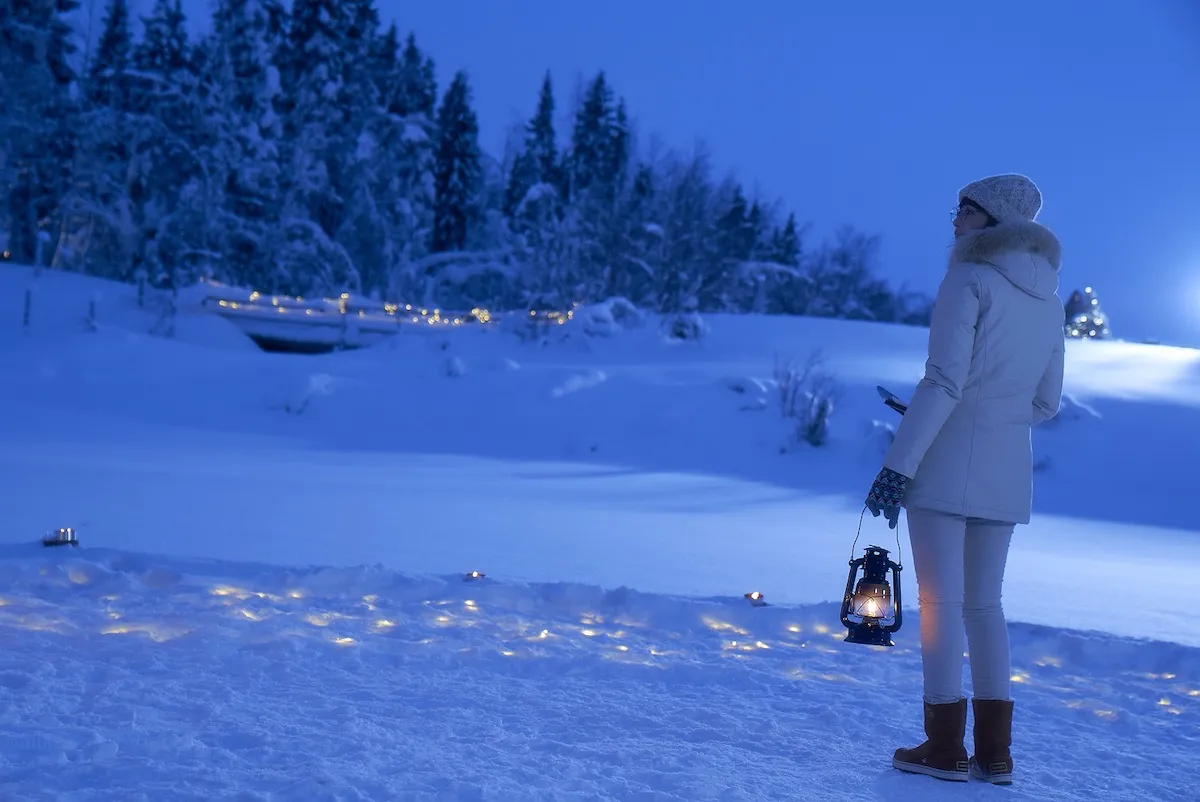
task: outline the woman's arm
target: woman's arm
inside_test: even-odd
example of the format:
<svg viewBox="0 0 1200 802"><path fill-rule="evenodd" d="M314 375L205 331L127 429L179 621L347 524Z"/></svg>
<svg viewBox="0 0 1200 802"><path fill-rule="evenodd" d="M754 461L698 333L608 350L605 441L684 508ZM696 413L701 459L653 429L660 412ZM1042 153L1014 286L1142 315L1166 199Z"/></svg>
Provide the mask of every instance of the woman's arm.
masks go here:
<svg viewBox="0 0 1200 802"><path fill-rule="evenodd" d="M969 372L980 305L981 284L973 266L966 264L950 266L939 288L932 315L925 375L918 385L884 460L883 466L912 479L926 452L962 396L962 390Z"/></svg>
<svg viewBox="0 0 1200 802"><path fill-rule="evenodd" d="M1060 338L1036 390L1033 403L1032 425L1036 425L1051 419L1058 413L1061 403L1065 356L1065 343Z"/></svg>

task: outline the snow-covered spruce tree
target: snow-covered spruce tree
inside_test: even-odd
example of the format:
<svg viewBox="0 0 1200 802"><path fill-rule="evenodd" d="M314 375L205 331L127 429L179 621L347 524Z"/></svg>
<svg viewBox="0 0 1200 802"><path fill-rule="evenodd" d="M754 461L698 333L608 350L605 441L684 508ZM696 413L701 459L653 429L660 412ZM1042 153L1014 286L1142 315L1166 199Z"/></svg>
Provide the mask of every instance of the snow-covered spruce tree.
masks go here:
<svg viewBox="0 0 1200 802"><path fill-rule="evenodd" d="M382 61L377 73L388 113L403 117L422 115L430 119L434 118L437 102L437 92L434 61L418 47L414 34L410 32L405 41L402 53L399 47L398 34L394 22L378 42L377 57Z"/></svg>
<svg viewBox="0 0 1200 802"><path fill-rule="evenodd" d="M150 85L142 89L146 105L154 105L175 100L176 88L164 80L189 71L189 46L186 27L187 18L182 9L182 0L155 0L150 15L141 18L143 28L142 39L134 46L134 63L139 72L146 72L156 80L146 81Z"/></svg>
<svg viewBox="0 0 1200 802"><path fill-rule="evenodd" d="M348 0L345 4L347 27L344 33L343 70L339 96L336 101L343 114L336 148L335 187L343 205L340 225L333 235L355 268L358 286L344 288L378 292L384 285L393 249L388 223L378 195L378 174L391 168L382 158L381 142L385 134L383 98L377 74L379 22L374 0Z"/></svg>
<svg viewBox="0 0 1200 802"><path fill-rule="evenodd" d="M734 182L730 191L731 197L727 203L724 211L716 222L719 243L724 257L736 261L745 261L750 259L757 244L756 239L757 234L749 218L749 209L741 183Z"/></svg>
<svg viewBox="0 0 1200 802"><path fill-rule="evenodd" d="M801 269L801 262L804 255L803 238L807 234L808 226L798 226L794 213L789 213L783 226L775 229L771 235L765 251L767 263L778 266L782 269L767 273L763 278L760 296L756 296L756 311L761 308L767 314L799 314L807 307L812 291L812 281Z"/></svg>
<svg viewBox="0 0 1200 802"><path fill-rule="evenodd" d="M753 242L749 258L740 263L734 295L731 300L730 311L749 311L758 314L787 314L789 305L794 305L796 296L803 293L808 286L808 279L800 268L801 235L796 226L794 215L789 215L783 227L771 227L769 214L756 199L746 214L747 237Z"/></svg>
<svg viewBox="0 0 1200 802"><path fill-rule="evenodd" d="M196 260L222 280L267 291L291 290L289 273L281 269L275 239L280 229L280 144L282 128L274 107L279 95L279 74L274 62L280 43L276 38L280 11L273 0L219 0L214 11L213 32L197 47L198 70L199 138L205 184L190 182L185 189L189 217L200 207L220 199L215 215L210 218L206 235L219 257L211 260Z"/></svg>
<svg viewBox="0 0 1200 802"><path fill-rule="evenodd" d="M560 186L558 154L554 121L555 104L551 75L547 71L540 89L535 113L526 125L523 145L514 160L505 189L504 210L511 220L515 229L520 229L530 221L531 204L551 194L546 190L551 189L556 197ZM534 197L528 196L531 190L535 191Z"/></svg>
<svg viewBox="0 0 1200 802"><path fill-rule="evenodd" d="M78 78L72 64L77 49L67 17L78 9L78 0L55 0L47 2L9 4L8 13L0 14L0 185L7 189L7 196L0 200L0 215L9 234L8 247L15 261L32 264L40 254L44 262L50 259L61 229L61 201L67 191L79 128L78 109L72 90Z"/></svg>
<svg viewBox="0 0 1200 802"><path fill-rule="evenodd" d="M379 135L379 161L387 168L376 170L374 191L385 225L383 294L390 297L414 299L424 296L424 280L413 267L427 255L432 235L434 198L434 160L436 87L433 61L419 49L413 35L409 34L401 53L396 29L394 24L377 40L373 57L383 111ZM370 272L365 272L364 285L370 287Z"/></svg>
<svg viewBox="0 0 1200 802"><path fill-rule="evenodd" d="M611 272L610 296L622 297L643 308L657 308L656 295L664 261L664 230L659 222L658 197L659 176L649 164L641 163L634 169L629 191L623 199L619 217L620 222L619 239Z"/></svg>
<svg viewBox="0 0 1200 802"><path fill-rule="evenodd" d="M1103 311L1092 287L1088 286L1082 292L1074 290L1065 304L1065 332L1068 337L1080 339L1106 339L1111 337L1107 315Z"/></svg>
<svg viewBox="0 0 1200 802"><path fill-rule="evenodd" d="M630 145L629 125L623 100L616 100L604 72L599 72L586 87L576 110L569 148L563 157L562 192L566 202L563 218L564 227L560 235L571 243L573 264L559 266L558 280L552 288L552 305L562 308L574 301L609 296L614 285L613 265L619 263L622 234L619 216L620 201L626 188Z"/></svg>
<svg viewBox="0 0 1200 802"><path fill-rule="evenodd" d="M758 203L748 204L740 182L728 181L718 191L718 209L723 209L716 221L717 246L720 251L722 260L729 269L726 274L727 283L708 287L709 297L699 299L701 307L723 311L736 311L755 308L756 304L765 306L765 295L762 291L765 280L764 271L750 269L761 250L759 240L761 221L761 211Z"/></svg>
<svg viewBox="0 0 1200 802"><path fill-rule="evenodd" d="M802 232L798 227L794 213L789 213L785 225L772 233L768 253L768 258L777 263L794 267L799 266L802 249L801 240Z"/></svg>
<svg viewBox="0 0 1200 802"><path fill-rule="evenodd" d="M347 143L358 140L352 119L337 101L345 98L348 61L369 51L350 42L358 4L323 0L296 0L287 39L277 59L282 71L283 89L278 106L284 111L284 145L282 156L284 178L282 219L274 244L278 269L291 289L303 294L323 294L360 290L361 283L352 260L335 237L346 219L346 200L342 193L342 171L351 154Z"/></svg>
<svg viewBox="0 0 1200 802"><path fill-rule="evenodd" d="M481 215L478 205L482 177L481 156L478 141L478 126L476 116L471 106L471 93L466 73L461 71L456 73L442 100L437 116L434 177L435 187L434 215L431 252L461 251L466 244L471 227L477 224Z"/></svg>
<svg viewBox="0 0 1200 802"><path fill-rule="evenodd" d="M536 111L525 127L524 140L514 159L505 187L503 206L514 238L517 257L524 266L516 291L523 305L531 309L564 307L563 298L572 294L577 256L573 251L573 219L564 216L562 169L559 159L554 120L555 103L551 75L546 73L540 90Z"/></svg>
<svg viewBox="0 0 1200 802"><path fill-rule="evenodd" d="M188 38L181 0L156 0L149 16L143 17L143 38L135 45L133 58L137 77L133 89L139 123L149 135L140 140L142 146L135 155L141 204L141 226L145 242L135 257L135 265L154 285L174 287L196 280L197 254L212 250L217 245L207 241L206 231L219 205L219 187L214 187L207 171L202 107L199 101L199 83Z"/></svg>
<svg viewBox="0 0 1200 802"><path fill-rule="evenodd" d="M98 44L87 67L79 143L73 162L70 189L63 202L64 232L74 247L60 251L62 266L112 278L127 279L132 275L140 248L144 173L134 158L151 134L141 122L135 100L135 77L131 23L127 0L108 0Z"/></svg>

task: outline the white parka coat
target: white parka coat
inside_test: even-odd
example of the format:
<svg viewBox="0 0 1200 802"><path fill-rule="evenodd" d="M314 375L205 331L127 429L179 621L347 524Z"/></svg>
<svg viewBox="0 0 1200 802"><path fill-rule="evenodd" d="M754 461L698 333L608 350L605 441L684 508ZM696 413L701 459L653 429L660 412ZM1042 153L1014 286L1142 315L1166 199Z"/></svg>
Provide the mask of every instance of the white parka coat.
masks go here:
<svg viewBox="0 0 1200 802"><path fill-rule="evenodd" d="M1032 221L1019 221L971 232L956 241L933 308L925 374L916 389L883 463L909 479L904 506L1014 523L1029 523L1032 502L1031 427L1056 415L1060 405L1064 360L1064 309L1057 294L1061 247L1051 231Z"/></svg>

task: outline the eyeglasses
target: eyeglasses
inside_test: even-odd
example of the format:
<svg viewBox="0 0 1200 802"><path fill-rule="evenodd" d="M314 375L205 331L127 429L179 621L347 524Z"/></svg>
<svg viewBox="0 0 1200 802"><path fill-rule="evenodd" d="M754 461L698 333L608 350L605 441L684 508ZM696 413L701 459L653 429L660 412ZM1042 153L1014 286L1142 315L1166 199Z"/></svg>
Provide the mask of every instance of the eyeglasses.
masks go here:
<svg viewBox="0 0 1200 802"><path fill-rule="evenodd" d="M951 217L953 221L961 217L965 219L982 212L973 206L967 205L963 205L952 208Z"/></svg>

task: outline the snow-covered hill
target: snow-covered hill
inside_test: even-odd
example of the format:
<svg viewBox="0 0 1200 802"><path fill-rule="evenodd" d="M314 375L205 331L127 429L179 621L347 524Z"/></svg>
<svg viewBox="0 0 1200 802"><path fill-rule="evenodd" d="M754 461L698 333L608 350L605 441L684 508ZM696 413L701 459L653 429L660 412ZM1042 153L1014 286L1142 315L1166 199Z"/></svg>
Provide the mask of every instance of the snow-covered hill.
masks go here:
<svg viewBox="0 0 1200 802"><path fill-rule="evenodd" d="M0 268L0 478L9 500L0 556L0 634L19 649L0 649L0 798L544 799L923 799L965 793L891 771L889 750L918 736L920 675L914 608L890 652L842 644L836 612L861 506L895 415L878 402L876 383L907 397L923 368L923 329L828 320L712 316L701 342L668 341L653 320L611 338L585 336L575 323L553 328L546 343L522 341L501 325L413 333L361 351L315 356L263 354L225 320L181 310L167 339L156 308L138 308L135 289L68 274ZM1034 433L1039 464L1034 522L1017 530L1006 588L1018 678L1018 798L1190 799L1178 776L1200 766L1200 621L1190 616L1187 578L1200 567L1200 532L1186 504L1200 438L1200 351L1092 341L1068 344L1067 404L1060 419ZM816 351L837 399L825 445L798 443L778 404L777 365L803 365ZM65 553L28 545L51 527L78 526L83 548ZM868 517L859 545L897 546L886 525ZM760 589L773 606L751 609L740 594ZM30 326L23 326L25 289L31 288ZM471 569L488 574L482 583L460 580Z"/></svg>

